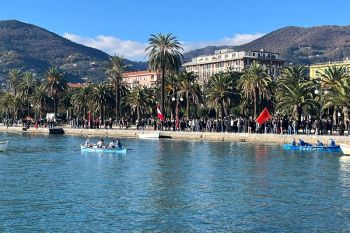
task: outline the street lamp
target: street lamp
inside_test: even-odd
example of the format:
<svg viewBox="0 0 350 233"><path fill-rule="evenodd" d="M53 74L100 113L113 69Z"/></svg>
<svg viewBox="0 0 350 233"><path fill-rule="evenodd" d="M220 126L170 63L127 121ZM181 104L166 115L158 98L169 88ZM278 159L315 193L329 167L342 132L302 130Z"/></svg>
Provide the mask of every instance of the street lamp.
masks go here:
<svg viewBox="0 0 350 233"><path fill-rule="evenodd" d="M314 92L316 95L320 95L319 96L320 112L319 117L321 121L322 115L321 98L322 94L327 94L330 92L327 90L321 90L315 89Z"/></svg>

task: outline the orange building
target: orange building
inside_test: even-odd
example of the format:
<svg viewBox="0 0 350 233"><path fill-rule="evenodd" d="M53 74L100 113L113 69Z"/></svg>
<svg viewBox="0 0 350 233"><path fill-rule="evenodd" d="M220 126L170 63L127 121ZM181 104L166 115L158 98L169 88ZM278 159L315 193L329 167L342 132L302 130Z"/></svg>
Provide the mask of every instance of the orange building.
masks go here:
<svg viewBox="0 0 350 233"><path fill-rule="evenodd" d="M129 84L131 88L137 85L145 86L150 87L155 86L160 80L161 74L156 72L148 71L137 71L135 72L127 72L123 74L124 78L124 81Z"/></svg>

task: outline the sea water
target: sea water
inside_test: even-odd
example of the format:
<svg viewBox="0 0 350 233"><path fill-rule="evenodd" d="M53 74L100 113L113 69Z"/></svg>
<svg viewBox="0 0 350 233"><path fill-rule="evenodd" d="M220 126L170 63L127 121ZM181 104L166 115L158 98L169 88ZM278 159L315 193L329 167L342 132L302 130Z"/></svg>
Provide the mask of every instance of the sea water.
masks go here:
<svg viewBox="0 0 350 233"><path fill-rule="evenodd" d="M274 144L270 145L226 142L184 141L168 139L146 140L119 138L128 149L126 154L112 154L80 153L79 144L84 142L85 138L61 135L39 136L1 133L0 140L10 140L8 151L0 154L0 232L113 232L120 231L195 232L347 232L350 228L350 157L313 151L299 152L282 151L281 145ZM98 137L90 140L97 141Z"/></svg>

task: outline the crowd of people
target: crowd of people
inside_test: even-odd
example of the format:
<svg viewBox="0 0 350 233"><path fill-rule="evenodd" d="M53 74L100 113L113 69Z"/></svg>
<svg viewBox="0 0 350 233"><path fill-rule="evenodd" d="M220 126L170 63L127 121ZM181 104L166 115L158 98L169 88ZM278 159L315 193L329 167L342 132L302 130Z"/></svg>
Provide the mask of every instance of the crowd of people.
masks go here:
<svg viewBox="0 0 350 233"><path fill-rule="evenodd" d="M252 117L237 116L237 117L230 116L223 119L208 118L188 119L184 117L177 120L166 118L163 122L155 118L144 118L133 121L131 119L123 118L117 121L111 118L105 119L96 118L88 120L80 118L74 118L68 121L72 128L91 129L111 129L116 128L123 129L127 129L135 125L137 129L146 129L176 131L223 132L238 133L255 133L278 134L304 134L327 135L332 135L335 133L339 135L350 134L350 122L339 119L336 121L329 117L320 119L311 117L307 118L306 117L299 121L292 117L273 117L260 126ZM32 125L36 127L53 127L56 122L51 122L41 119L35 122L29 121L25 119L21 120L5 119L2 122L7 126L14 126L23 125L23 127L28 127Z"/></svg>

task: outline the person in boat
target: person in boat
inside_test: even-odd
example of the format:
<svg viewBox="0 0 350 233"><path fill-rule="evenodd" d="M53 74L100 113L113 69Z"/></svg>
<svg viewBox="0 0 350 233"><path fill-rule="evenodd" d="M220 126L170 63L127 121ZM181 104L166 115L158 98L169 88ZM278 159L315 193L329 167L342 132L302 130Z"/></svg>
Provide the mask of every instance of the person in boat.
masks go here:
<svg viewBox="0 0 350 233"><path fill-rule="evenodd" d="M115 140L112 140L109 144L109 148L115 148L116 147L116 143Z"/></svg>
<svg viewBox="0 0 350 233"><path fill-rule="evenodd" d="M117 139L116 145L117 143L117 148L121 148L120 149L122 148L122 144L121 144L120 140Z"/></svg>
<svg viewBox="0 0 350 233"><path fill-rule="evenodd" d="M305 142L301 139L299 139L299 146L313 146L309 143Z"/></svg>
<svg viewBox="0 0 350 233"><path fill-rule="evenodd" d="M103 148L104 146L104 141L101 137L100 141L98 141L96 145L97 145L98 148Z"/></svg>
<svg viewBox="0 0 350 233"><path fill-rule="evenodd" d="M293 139L293 140L291 144L294 146L296 146L296 142L294 138Z"/></svg>
<svg viewBox="0 0 350 233"><path fill-rule="evenodd" d="M331 147L335 147L336 145L335 141L332 139L330 139L330 145Z"/></svg>
<svg viewBox="0 0 350 233"><path fill-rule="evenodd" d="M319 147L323 147L325 145L319 140L317 140L316 146Z"/></svg>
<svg viewBox="0 0 350 233"><path fill-rule="evenodd" d="M84 146L88 147L92 147L92 144L91 144L89 139L88 138L85 142Z"/></svg>

